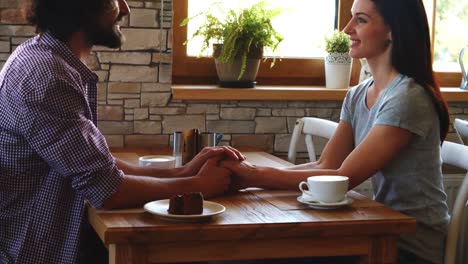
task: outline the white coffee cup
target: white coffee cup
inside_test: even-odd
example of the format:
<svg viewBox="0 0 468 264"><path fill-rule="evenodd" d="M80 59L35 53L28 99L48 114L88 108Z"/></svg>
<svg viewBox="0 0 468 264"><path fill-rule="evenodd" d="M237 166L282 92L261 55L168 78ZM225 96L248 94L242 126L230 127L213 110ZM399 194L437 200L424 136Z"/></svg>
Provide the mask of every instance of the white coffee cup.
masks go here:
<svg viewBox="0 0 468 264"><path fill-rule="evenodd" d="M142 167L154 167L164 169L174 168L175 166L175 157L171 156L163 155L152 155L148 156L143 156L139 158L139 166Z"/></svg>
<svg viewBox="0 0 468 264"><path fill-rule="evenodd" d="M312 176L307 178L307 182L302 181L299 185L299 189L303 192L302 199L310 202L315 201L325 203L335 203L343 201L345 197L348 190L349 178L345 176L329 175L322 176ZM306 190L302 187L307 184L308 190Z"/></svg>

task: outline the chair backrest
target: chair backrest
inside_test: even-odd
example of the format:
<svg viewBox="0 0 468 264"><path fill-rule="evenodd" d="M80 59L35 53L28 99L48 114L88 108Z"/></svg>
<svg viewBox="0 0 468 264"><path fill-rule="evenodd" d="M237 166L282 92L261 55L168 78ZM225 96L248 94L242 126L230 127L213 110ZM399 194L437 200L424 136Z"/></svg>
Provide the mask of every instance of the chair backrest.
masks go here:
<svg viewBox="0 0 468 264"><path fill-rule="evenodd" d="M288 156L288 160L294 164L296 160L297 148L301 134L305 134L305 141L309 157L311 162L316 161L316 154L312 136L318 136L329 139L335 131L338 125L338 123L324 119L311 117L305 117L297 120L293 132L289 147Z"/></svg>
<svg viewBox="0 0 468 264"><path fill-rule="evenodd" d="M456 133L458 136L462 144L468 145L467 138L468 140L468 121L457 118L456 117L453 123Z"/></svg>
<svg viewBox="0 0 468 264"><path fill-rule="evenodd" d="M456 259L457 251L458 236L461 232L460 231L463 222L462 220L464 211L468 205L468 176L465 177L456 197L453 208L446 241L445 254L445 264L454 264ZM458 167L468 171L468 146L446 141L442 144L441 154L443 163Z"/></svg>

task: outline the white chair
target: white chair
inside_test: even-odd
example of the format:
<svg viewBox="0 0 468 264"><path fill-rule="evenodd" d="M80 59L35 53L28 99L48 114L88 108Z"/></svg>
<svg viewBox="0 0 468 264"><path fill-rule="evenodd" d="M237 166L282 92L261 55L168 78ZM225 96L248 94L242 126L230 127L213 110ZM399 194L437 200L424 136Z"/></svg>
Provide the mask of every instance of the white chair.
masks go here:
<svg viewBox="0 0 468 264"><path fill-rule="evenodd" d="M457 135L459 139L462 144L467 145L468 143L468 121L457 118L454 119L453 125L455 129Z"/></svg>
<svg viewBox="0 0 468 264"><path fill-rule="evenodd" d="M463 233L463 215L468 205L468 176L465 177L457 195L454 204L451 215L446 242L445 253L445 264L455 264L457 256L457 244L459 239L458 235ZM443 163L458 167L468 171L468 146L446 141L442 144L441 154Z"/></svg>
<svg viewBox="0 0 468 264"><path fill-rule="evenodd" d="M468 263L468 253L465 248L468 242L468 230L467 226L468 218L468 213L466 210L462 217L462 225L461 229L459 233L464 237L458 240L458 246L457 263ZM456 133L460 142L465 145L468 145L468 121L463 119L455 118L453 125ZM466 250L460 250L464 248ZM468 174L465 176L468 177ZM464 227L463 225L464 222Z"/></svg>
<svg viewBox="0 0 468 264"><path fill-rule="evenodd" d="M316 149L313 140L313 136L317 136L325 138L330 139L338 126L338 123L328 120L319 118L309 117L305 117L297 120L292 135L289 147L288 156L288 160L293 163L296 161L297 149L300 140L301 134L305 134L305 141L307 149L310 162L316 161ZM369 179L352 189L372 199L373 197L373 192L371 183Z"/></svg>
<svg viewBox="0 0 468 264"><path fill-rule="evenodd" d="M316 161L316 153L313 141L312 136L319 136L325 138L330 139L337 127L338 123L331 121L323 119L311 117L305 117L297 120L293 131L292 136L289 147L288 156L288 160L294 164L296 160L297 148L301 134L305 134L305 141L310 160L311 162Z"/></svg>

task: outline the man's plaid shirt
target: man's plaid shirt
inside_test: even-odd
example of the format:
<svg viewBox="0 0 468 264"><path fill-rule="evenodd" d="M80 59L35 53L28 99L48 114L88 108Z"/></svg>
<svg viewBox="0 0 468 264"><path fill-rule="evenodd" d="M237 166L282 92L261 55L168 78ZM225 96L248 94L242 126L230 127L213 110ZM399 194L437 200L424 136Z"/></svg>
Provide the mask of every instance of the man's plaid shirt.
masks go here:
<svg viewBox="0 0 468 264"><path fill-rule="evenodd" d="M10 57L0 73L0 263L75 263L77 256L81 223L84 213L84 200L98 208L102 206L103 202L115 192L123 179L123 173L117 169L114 159L110 153L104 137L96 127L96 112L97 76L78 59L64 43L55 38L48 33L34 37L18 47Z"/></svg>

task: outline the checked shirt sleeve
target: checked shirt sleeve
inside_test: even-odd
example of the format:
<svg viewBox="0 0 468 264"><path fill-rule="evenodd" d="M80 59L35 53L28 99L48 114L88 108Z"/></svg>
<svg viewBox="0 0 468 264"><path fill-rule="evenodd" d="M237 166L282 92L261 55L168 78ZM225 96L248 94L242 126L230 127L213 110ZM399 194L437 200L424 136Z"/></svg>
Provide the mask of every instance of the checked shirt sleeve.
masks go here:
<svg viewBox="0 0 468 264"><path fill-rule="evenodd" d="M77 85L73 85L70 80L54 77L41 84L34 84L41 86L31 91L24 96L23 108L20 117L22 121L22 130L28 142L34 151L54 170L60 175L70 180L71 185L76 192L87 200L95 207L100 208L106 199L112 195L118 188L123 178L123 173L117 169L114 159L110 153L104 137L90 119L92 115L84 93Z"/></svg>

